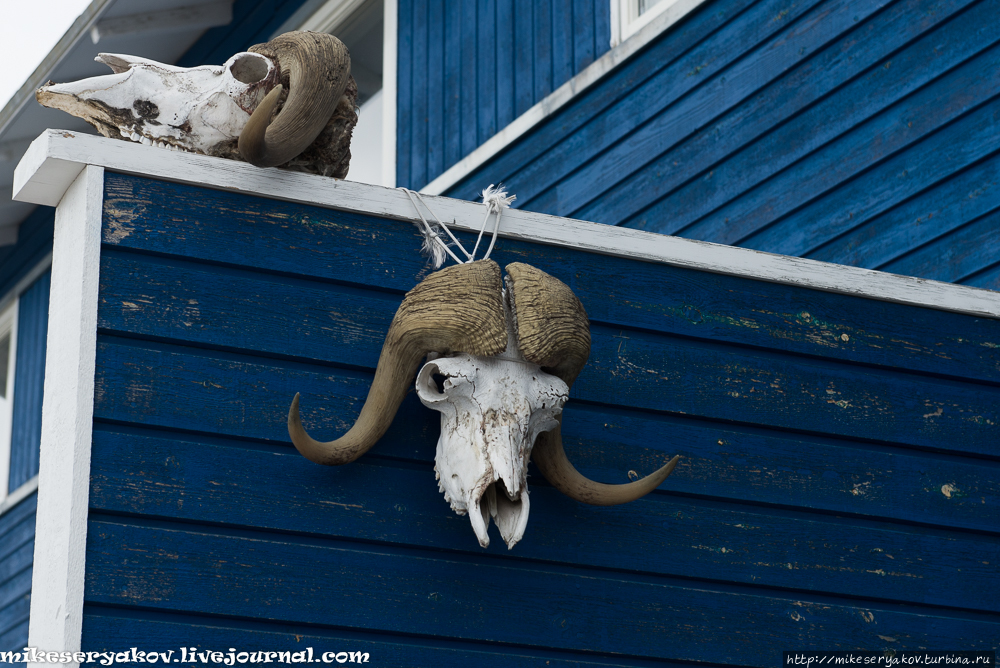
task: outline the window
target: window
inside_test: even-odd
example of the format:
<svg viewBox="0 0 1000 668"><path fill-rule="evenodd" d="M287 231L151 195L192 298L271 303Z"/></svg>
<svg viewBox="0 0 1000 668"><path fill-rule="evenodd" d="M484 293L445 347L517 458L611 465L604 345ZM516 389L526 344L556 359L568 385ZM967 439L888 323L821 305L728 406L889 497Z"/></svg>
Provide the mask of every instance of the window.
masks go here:
<svg viewBox="0 0 1000 668"><path fill-rule="evenodd" d="M47 260L30 272L0 304L0 509L5 507L4 501L34 479L38 472L42 405L50 280L49 264Z"/></svg>
<svg viewBox="0 0 1000 668"><path fill-rule="evenodd" d="M611 47L616 46L663 14L668 14L663 27L670 25L689 12L704 0L611 0Z"/></svg>
<svg viewBox="0 0 1000 668"><path fill-rule="evenodd" d="M16 331L17 301L15 298L0 314L0 502L6 497L9 489L11 430L13 414L13 394L16 365Z"/></svg>

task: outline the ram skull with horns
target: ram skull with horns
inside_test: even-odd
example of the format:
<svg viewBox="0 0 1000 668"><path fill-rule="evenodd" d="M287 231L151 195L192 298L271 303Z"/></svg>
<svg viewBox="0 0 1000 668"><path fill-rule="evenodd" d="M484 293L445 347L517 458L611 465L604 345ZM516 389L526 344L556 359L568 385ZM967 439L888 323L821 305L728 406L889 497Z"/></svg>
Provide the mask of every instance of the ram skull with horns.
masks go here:
<svg viewBox="0 0 1000 668"><path fill-rule="evenodd" d="M351 463L371 448L387 430L416 375L416 393L425 405L441 412L441 431L434 463L441 491L459 514L468 513L481 547L489 546L488 525L492 516L509 548L522 538L528 517L527 465L530 457L552 486L576 500L595 505L614 505L638 499L658 486L673 470L679 456L642 480L617 485L594 482L580 474L567 459L560 436L561 410L572 384L589 357L590 341L588 318L580 301L563 282L530 265L510 263L504 282L498 264L488 259L450 267L433 273L406 295L390 326L368 397L354 426L338 440L324 443L314 440L304 431L299 414L299 394L294 397L288 416L288 430L294 446L311 461L329 466Z"/></svg>
<svg viewBox="0 0 1000 668"><path fill-rule="evenodd" d="M113 73L64 84L49 83L36 91L36 99L44 106L60 109L87 121L106 137L122 139L162 148L244 160L262 168L278 166L340 178L347 176L350 158L350 138L358 117L355 112L357 89L351 74L348 49L332 35L309 32L290 32L231 57L224 65L184 68L126 55L100 53L95 60L109 66Z"/></svg>

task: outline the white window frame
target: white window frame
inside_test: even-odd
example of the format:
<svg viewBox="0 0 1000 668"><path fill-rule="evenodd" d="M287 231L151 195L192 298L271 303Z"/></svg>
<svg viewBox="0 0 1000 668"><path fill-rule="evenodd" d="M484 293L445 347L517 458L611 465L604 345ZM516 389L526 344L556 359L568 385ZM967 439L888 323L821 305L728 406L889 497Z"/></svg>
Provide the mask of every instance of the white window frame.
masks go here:
<svg viewBox="0 0 1000 668"><path fill-rule="evenodd" d="M611 6L611 37L610 46L614 48L652 22L664 13L670 15L665 25L671 25L684 16L704 0L662 0L641 14L639 12L639 0L610 0Z"/></svg>
<svg viewBox="0 0 1000 668"><path fill-rule="evenodd" d="M19 298L15 292L11 299L6 300L6 304L0 311L0 341L5 335L10 337L6 383L6 397L0 397L0 503L7 497L10 468L12 425L16 370L17 349L17 327Z"/></svg>
<svg viewBox="0 0 1000 668"><path fill-rule="evenodd" d="M17 350L19 301L22 294L51 267L51 253L29 271L0 301L0 338L9 332L11 337L8 368L7 387L7 398L0 400L0 516L37 488L37 475L26 481L15 489L8 489L9 483L13 409L16 389L15 385Z"/></svg>

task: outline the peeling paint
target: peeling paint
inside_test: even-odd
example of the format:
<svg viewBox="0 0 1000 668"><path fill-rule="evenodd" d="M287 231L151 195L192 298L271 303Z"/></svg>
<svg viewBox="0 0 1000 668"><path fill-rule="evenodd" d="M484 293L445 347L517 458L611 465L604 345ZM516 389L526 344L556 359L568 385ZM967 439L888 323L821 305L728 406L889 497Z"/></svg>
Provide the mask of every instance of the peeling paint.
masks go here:
<svg viewBox="0 0 1000 668"><path fill-rule="evenodd" d="M118 244L124 239L128 237L135 229L126 225L122 222L113 218L109 218L107 222L107 227L104 236L104 241L108 243Z"/></svg>

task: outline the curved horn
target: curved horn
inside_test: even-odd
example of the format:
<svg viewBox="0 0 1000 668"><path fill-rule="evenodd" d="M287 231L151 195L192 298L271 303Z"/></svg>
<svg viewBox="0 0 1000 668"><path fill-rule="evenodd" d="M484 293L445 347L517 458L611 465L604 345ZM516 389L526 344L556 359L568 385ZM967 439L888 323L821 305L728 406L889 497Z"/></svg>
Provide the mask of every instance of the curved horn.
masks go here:
<svg viewBox="0 0 1000 668"><path fill-rule="evenodd" d="M616 505L636 500L652 491L668 477L681 457L677 454L665 465L655 472L637 481L621 484L606 484L593 481L578 472L566 456L562 443L560 428L540 434L532 451L532 459L547 480L558 490L576 500L593 505Z"/></svg>
<svg viewBox="0 0 1000 668"><path fill-rule="evenodd" d="M508 285L519 346L525 358L560 378L571 387L589 357L590 341L588 318L582 305L571 289L559 280L532 266L520 262L507 265ZM561 439L561 415L560 426L539 435L532 450L532 459L547 480L560 491L575 500L594 505L615 505L636 500L656 488L672 471L680 458L676 456L656 472L638 481L622 484L604 484L593 481L580 474L566 456Z"/></svg>
<svg viewBox="0 0 1000 668"><path fill-rule="evenodd" d="M487 260L445 268L432 274L407 293L390 326L378 363L374 379L365 404L354 426L342 438L324 443L311 439L300 423L297 394L289 409L288 428L292 442L302 455L319 464L338 465L354 461L372 447L388 428L411 384L421 361L430 352L449 354L460 352L486 356L497 355L507 347L507 331L503 312L500 270L495 262Z"/></svg>
<svg viewBox="0 0 1000 668"><path fill-rule="evenodd" d="M330 120L345 89L350 75L350 58L347 48L337 38L327 34L298 31L283 34L266 43L250 47L249 51L268 57L280 66L283 77L287 72L289 93L282 109L272 123L271 114L282 92L277 88L273 89L253 113L238 140L239 152L247 162L259 167L271 167L283 164L302 153L317 137Z"/></svg>

